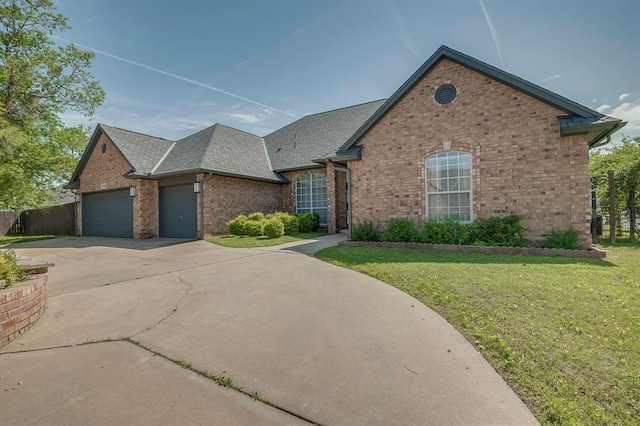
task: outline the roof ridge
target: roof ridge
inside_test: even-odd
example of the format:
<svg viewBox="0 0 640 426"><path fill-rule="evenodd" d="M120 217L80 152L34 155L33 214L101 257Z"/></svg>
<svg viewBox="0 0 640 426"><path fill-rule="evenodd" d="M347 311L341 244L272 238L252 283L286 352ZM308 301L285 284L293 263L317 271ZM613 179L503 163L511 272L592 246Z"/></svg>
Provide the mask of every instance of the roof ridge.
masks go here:
<svg viewBox="0 0 640 426"><path fill-rule="evenodd" d="M223 127L239 132L262 139L262 137L252 133L239 129L234 127L219 123L216 123L217 126Z"/></svg>
<svg viewBox="0 0 640 426"><path fill-rule="evenodd" d="M176 146L177 142L173 142L172 144L167 150L157 163L154 166L148 174L152 175L168 156L175 146Z"/></svg>
<svg viewBox="0 0 640 426"><path fill-rule="evenodd" d="M174 142L178 143L181 142L189 138L191 138L199 134L211 129L212 132L214 132L217 125L218 127L219 123L214 123L214 124L198 131L194 133L188 135L182 138L177 141Z"/></svg>
<svg viewBox="0 0 640 426"><path fill-rule="evenodd" d="M328 113L335 112L339 111L356 107L364 106L365 105L383 101L385 101L389 98L380 98L382 99L375 100L347 106L342 107L320 112L307 115L306 115L302 117L295 121L297 121L306 118L315 116Z"/></svg>
<svg viewBox="0 0 640 426"><path fill-rule="evenodd" d="M115 126L108 125L103 123L96 124L104 129L105 127L119 130L144 136L152 138L157 139L163 140L171 142L175 142L175 141L168 139L139 132L130 130Z"/></svg>

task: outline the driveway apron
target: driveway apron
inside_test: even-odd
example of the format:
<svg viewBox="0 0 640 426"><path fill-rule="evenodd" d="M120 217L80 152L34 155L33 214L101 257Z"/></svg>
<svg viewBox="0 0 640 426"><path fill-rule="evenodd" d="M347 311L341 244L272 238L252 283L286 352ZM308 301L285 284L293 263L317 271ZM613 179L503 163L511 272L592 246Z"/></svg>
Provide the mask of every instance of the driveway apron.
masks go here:
<svg viewBox="0 0 640 426"><path fill-rule="evenodd" d="M81 375L92 363L72 361L93 358L97 364L117 360L123 365L119 385L150 395L158 393L156 406L167 408L163 398L174 377L183 393L175 394L178 400L204 392L213 405L206 404L201 397L190 401L206 414L193 417L185 410L185 423L199 424L211 409L222 415L207 418L220 424L294 423L307 421L326 425L447 424L537 424L536 420L504 381L457 331L431 310L403 292L370 277L323 262L308 255L318 247L334 244L341 236L330 236L298 244L262 249L227 249L201 241L141 248L118 248L114 242L84 246L77 239L16 247L18 255L56 263L49 274L49 309L40 322L22 337L8 345L0 357L0 387L13 385L6 380L29 382L31 396L45 386L53 396L36 406L22 397L10 403L36 415L48 410L61 416L60 394L80 398L64 379L76 371L84 388L101 387L97 374ZM247 393L256 393L276 407L269 406L240 393L221 387L165 359L179 360L197 370L230 378ZM77 411L77 425L89 419L90 413L81 400L66 408ZM155 402L144 399L138 423L155 422L148 414ZM132 424L136 419L135 399L129 399L128 411ZM80 344L128 337L144 348L125 341ZM42 371L28 367L30 358L40 365L52 364ZM142 360L151 357L157 365L152 369ZM123 403L115 398L104 405ZM95 398L87 398L88 405L97 403Z"/></svg>

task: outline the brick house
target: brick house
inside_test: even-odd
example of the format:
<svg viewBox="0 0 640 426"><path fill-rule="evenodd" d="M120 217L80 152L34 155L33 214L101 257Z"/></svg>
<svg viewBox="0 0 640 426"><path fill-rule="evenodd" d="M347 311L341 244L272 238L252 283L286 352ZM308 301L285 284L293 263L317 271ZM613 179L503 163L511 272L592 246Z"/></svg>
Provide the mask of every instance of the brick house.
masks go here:
<svg viewBox="0 0 640 426"><path fill-rule="evenodd" d="M579 231L580 247L590 247L590 183L587 169L589 149L608 143L610 136L625 124L443 45L388 99L307 116L264 137L260 137L218 124L176 142L98 124L68 186L77 192L77 235L98 235L143 238L159 236L197 238L226 232L226 221L239 214L260 211L318 212L329 233L348 228L350 223L371 221L382 227L389 218L408 217L418 224L427 218L464 220L515 213L523 217L530 243L537 244L553 229L564 230L572 226Z"/></svg>

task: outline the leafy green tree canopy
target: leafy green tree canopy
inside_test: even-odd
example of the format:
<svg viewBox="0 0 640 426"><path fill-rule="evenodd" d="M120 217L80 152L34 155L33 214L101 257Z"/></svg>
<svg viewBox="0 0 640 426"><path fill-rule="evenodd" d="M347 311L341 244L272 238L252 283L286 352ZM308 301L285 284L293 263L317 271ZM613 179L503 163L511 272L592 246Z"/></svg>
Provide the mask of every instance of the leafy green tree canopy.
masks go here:
<svg viewBox="0 0 640 426"><path fill-rule="evenodd" d="M592 184L595 188L597 196L609 205L608 171L613 170L615 174L615 185L616 189L615 200L616 209L618 213L625 211L629 213L630 223L635 223L637 214L638 200L640 200L640 137L631 138L624 135L622 141L618 144L591 153L589 168ZM634 239L633 227L630 228L630 237Z"/></svg>
<svg viewBox="0 0 640 426"><path fill-rule="evenodd" d="M89 71L94 54L90 52L80 51L74 45L58 46L53 39L54 33L68 29L67 18L56 12L53 2L49 0L0 0L0 208L17 208L40 205L46 198L47 190L68 179L87 138L85 130L82 126L65 128L59 116L66 111L77 111L87 116L91 116L104 99L105 93Z"/></svg>

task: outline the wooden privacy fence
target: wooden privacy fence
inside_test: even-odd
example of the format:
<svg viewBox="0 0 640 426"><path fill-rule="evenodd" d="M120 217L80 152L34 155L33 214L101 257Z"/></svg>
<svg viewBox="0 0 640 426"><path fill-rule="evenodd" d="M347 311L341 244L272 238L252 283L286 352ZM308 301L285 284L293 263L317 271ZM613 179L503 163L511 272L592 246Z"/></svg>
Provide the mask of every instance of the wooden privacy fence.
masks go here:
<svg viewBox="0 0 640 426"><path fill-rule="evenodd" d="M8 235L16 222L18 221L20 215L16 211L10 210L0 210L0 235Z"/></svg>
<svg viewBox="0 0 640 426"><path fill-rule="evenodd" d="M4 211L0 212L1 224L1 235L75 235L75 204L70 203L68 204L38 209L25 210L18 214L12 211Z"/></svg>

